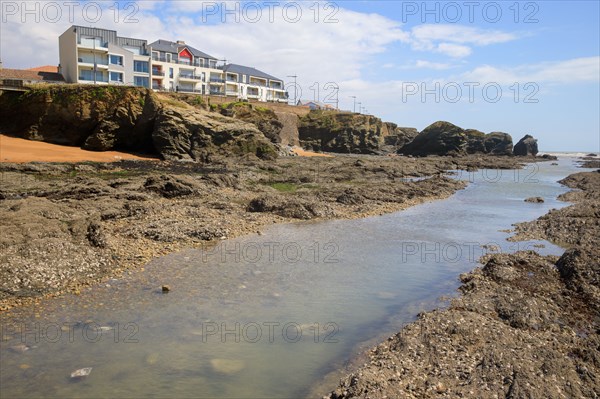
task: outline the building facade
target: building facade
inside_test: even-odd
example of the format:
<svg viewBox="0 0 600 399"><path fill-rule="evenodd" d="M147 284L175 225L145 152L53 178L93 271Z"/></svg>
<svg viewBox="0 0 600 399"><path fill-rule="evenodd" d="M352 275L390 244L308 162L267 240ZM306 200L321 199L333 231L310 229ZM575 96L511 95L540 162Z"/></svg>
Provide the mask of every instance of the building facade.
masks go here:
<svg viewBox="0 0 600 399"><path fill-rule="evenodd" d="M236 64L228 64L222 67L225 80L225 95L232 96L245 100L254 99L259 101L288 102L288 96L284 88L284 82L280 79L263 72L254 68Z"/></svg>
<svg viewBox="0 0 600 399"><path fill-rule="evenodd" d="M59 70L67 83L97 84L117 84L150 87L150 72L151 62L146 40L117 36L117 31L79 26L72 26L59 37L59 55L60 59Z"/></svg>
<svg viewBox="0 0 600 399"><path fill-rule="evenodd" d="M140 86L160 91L173 91L187 93L228 96L239 99L265 101L288 102L288 97L282 80L256 69L236 64L217 66L217 59L181 41L158 40L149 44L145 40L117 36L117 31L79 26L72 26L59 37L60 71L68 83L117 84Z"/></svg>

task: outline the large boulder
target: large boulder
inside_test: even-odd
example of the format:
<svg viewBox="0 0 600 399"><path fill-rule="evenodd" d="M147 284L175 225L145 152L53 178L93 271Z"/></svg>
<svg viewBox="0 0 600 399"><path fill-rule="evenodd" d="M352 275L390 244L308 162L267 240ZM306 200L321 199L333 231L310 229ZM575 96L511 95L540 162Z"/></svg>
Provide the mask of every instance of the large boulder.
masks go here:
<svg viewBox="0 0 600 399"><path fill-rule="evenodd" d="M508 133L498 132L493 132L486 135L484 139L485 152L490 154L497 155L511 155L513 147L512 138Z"/></svg>
<svg viewBox="0 0 600 399"><path fill-rule="evenodd" d="M509 134L500 132L493 132L489 134L473 129L463 129L449 122L443 121L438 121L427 127L410 142L400 148L397 152L406 155L424 156L429 155L460 155L480 153L498 155L512 155L512 138Z"/></svg>
<svg viewBox="0 0 600 399"><path fill-rule="evenodd" d="M454 155L465 154L467 151L467 136L463 129L449 122L443 121L438 121L425 128L422 132L417 135L412 142L408 143L398 150L398 152L407 155L425 156L426 155Z"/></svg>
<svg viewBox="0 0 600 399"><path fill-rule="evenodd" d="M530 135L525 135L514 147L513 154L517 156L533 156L537 155L538 151L537 139L536 139Z"/></svg>
<svg viewBox="0 0 600 399"><path fill-rule="evenodd" d="M158 113L152 135L153 144L162 159L184 161L210 161L212 155L232 153L238 155L250 153L264 159L271 159L276 157L276 150L272 144L254 125L217 114L201 110L189 108L166 107Z"/></svg>

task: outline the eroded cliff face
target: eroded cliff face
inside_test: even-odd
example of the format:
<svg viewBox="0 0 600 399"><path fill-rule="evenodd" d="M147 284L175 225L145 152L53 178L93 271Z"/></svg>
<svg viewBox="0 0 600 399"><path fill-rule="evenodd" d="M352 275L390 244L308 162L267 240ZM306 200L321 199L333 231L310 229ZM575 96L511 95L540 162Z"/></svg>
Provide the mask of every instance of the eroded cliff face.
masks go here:
<svg viewBox="0 0 600 399"><path fill-rule="evenodd" d="M346 112L320 111L312 111L307 115L299 119L299 139L301 146L309 150L342 153L375 154L386 152L386 147L395 147L411 140L416 134L416 130L409 128L399 128L396 124L384 122L380 119L371 115L365 115Z"/></svg>
<svg viewBox="0 0 600 399"><path fill-rule="evenodd" d="M131 87L67 85L47 85L22 93L5 92L0 95L0 132L28 139L81 147L85 149L101 151L110 150L132 151L155 154L167 160L209 161L212 155L244 154L250 153L262 158L276 158L276 149L268 138L255 125L179 101L173 98L158 95L147 89Z"/></svg>

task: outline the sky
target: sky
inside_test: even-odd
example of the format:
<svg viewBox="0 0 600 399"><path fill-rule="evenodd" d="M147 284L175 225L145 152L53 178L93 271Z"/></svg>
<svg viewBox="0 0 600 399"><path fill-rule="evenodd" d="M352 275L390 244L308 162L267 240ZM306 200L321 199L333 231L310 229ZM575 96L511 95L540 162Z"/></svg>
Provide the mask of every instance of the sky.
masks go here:
<svg viewBox="0 0 600 399"><path fill-rule="evenodd" d="M291 97L332 103L342 109L361 111L404 126L421 129L438 120L446 120L464 128L473 128L485 132L500 131L510 133L515 142L527 133L536 137L541 151L600 151L600 1L594 1L329 1L107 1L4 1L0 1L0 58L5 68L23 68L58 64L58 36L73 24L117 30L118 35L145 39L150 42L158 39L181 40L221 60L254 67L283 79Z"/></svg>

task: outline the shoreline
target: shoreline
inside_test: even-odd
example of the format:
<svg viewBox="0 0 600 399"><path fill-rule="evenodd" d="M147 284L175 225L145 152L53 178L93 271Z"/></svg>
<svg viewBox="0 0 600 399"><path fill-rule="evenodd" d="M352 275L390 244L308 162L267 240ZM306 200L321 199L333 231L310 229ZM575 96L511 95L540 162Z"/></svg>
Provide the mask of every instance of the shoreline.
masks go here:
<svg viewBox="0 0 600 399"><path fill-rule="evenodd" d="M424 202L448 197L467 184L442 176L447 170L486 168L511 169L539 159L489 156L407 158L403 157L338 156L329 158L283 158L273 163L247 158L217 165L186 164L150 161L126 161L104 164L88 162L63 164L51 163L0 164L3 184L0 194L0 214L5 222L5 237L1 238L3 272L0 284L0 312L16 306L31 304L68 292L78 294L82 289L133 270L141 270L150 259L187 248L197 248L229 238L258 233L265 226L296 221L359 218L398 211ZM428 177L423 180L410 181L410 177Z"/></svg>
<svg viewBox="0 0 600 399"><path fill-rule="evenodd" d="M459 296L452 299L449 306L418 314L418 318L393 336L356 357L363 363L341 379L337 388L324 397L330 399L402 397L411 398L466 397L493 398L542 397L546 398L573 397L596 397L600 392L600 364L596 349L600 344L600 293L597 239L600 234L600 223L595 212L600 205L600 171L578 171L559 182L573 189L557 198L572 203L565 208L555 209L533 221L516 224L515 234L510 240L542 239L566 247L563 256L542 256L533 251L520 251L514 254L488 254L482 258L482 266L460 276ZM590 165L584 157L582 165Z"/></svg>

